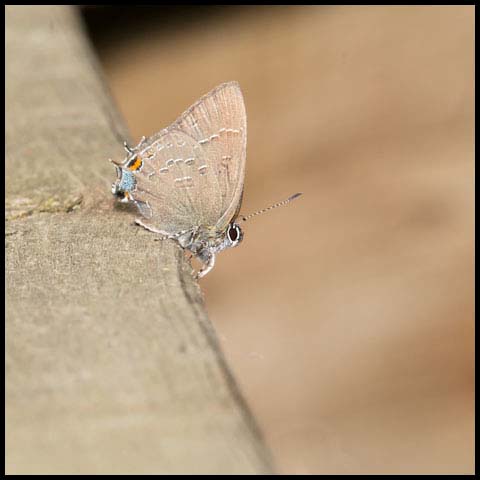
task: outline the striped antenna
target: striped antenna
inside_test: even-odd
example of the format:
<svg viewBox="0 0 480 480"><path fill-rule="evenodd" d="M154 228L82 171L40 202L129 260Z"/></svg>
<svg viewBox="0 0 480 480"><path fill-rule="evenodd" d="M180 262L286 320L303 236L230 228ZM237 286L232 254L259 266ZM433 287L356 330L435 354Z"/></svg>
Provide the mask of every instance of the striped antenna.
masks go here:
<svg viewBox="0 0 480 480"><path fill-rule="evenodd" d="M299 197L303 193L296 193L285 200L284 200L274 204L266 208L253 213L246 216L242 216L239 220L244 222L253 217L267 212L278 207L286 205L295 199Z"/></svg>

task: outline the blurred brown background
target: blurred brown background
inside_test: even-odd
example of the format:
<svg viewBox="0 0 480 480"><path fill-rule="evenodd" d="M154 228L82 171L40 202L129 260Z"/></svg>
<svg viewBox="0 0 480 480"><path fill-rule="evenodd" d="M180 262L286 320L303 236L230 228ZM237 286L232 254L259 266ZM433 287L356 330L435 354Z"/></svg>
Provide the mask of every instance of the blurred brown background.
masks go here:
<svg viewBox="0 0 480 480"><path fill-rule="evenodd" d="M248 213L301 190L305 195L290 206L257 218L245 226L245 239L240 248L222 253L213 272L202 281L208 310L232 368L272 450L281 473L473 473L473 395L474 107L474 6L374 7L107 7L82 10L116 101L136 140L166 126L200 96L224 81L239 80L246 100L249 130L246 185L243 211Z"/></svg>

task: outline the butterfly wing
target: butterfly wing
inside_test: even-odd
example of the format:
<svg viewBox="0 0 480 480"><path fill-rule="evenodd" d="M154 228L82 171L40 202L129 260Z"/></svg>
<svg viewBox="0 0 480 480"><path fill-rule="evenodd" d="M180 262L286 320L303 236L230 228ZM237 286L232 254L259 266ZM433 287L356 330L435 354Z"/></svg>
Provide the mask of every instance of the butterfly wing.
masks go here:
<svg viewBox="0 0 480 480"><path fill-rule="evenodd" d="M140 211L146 219L143 223L166 234L174 234L197 226L208 225L221 215L221 205L217 199L221 196L218 181L215 175L208 175L209 165L203 149L195 140L182 131L170 127L144 150L137 154L137 158L141 158L142 167L135 172L136 186L133 196L139 204Z"/></svg>
<svg viewBox="0 0 480 480"><path fill-rule="evenodd" d="M175 123L181 130L186 132L200 144L207 158L218 176L218 181L221 195L222 215L216 219L217 230L223 230L232 219L240 206L243 189L245 170L247 131L245 106L242 93L237 82L230 82L221 85L203 97L181 116Z"/></svg>
<svg viewBox="0 0 480 480"><path fill-rule="evenodd" d="M223 231L238 212L242 198L246 155L246 116L242 93L237 82L230 82L219 86L203 97L193 105L173 124L145 141L137 155L142 161L142 168L134 172L137 182L134 198L149 207L141 210L149 225L168 234L173 234L196 227L214 228L218 231Z"/></svg>

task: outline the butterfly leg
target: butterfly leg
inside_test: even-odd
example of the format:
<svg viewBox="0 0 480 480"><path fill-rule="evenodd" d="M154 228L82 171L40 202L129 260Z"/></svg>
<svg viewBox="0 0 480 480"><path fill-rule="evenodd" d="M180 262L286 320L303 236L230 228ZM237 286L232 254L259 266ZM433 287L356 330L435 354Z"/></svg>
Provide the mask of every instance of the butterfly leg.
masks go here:
<svg viewBox="0 0 480 480"><path fill-rule="evenodd" d="M141 219L138 218L134 220L136 224L141 226L147 230L154 233L162 235L165 239L171 238L175 238L165 233L163 230L159 230L145 222Z"/></svg>
<svg viewBox="0 0 480 480"><path fill-rule="evenodd" d="M196 275L196 278L199 279L203 277L212 270L215 264L215 253L208 252L208 256L204 254L202 260L207 260L205 263L205 267L200 270Z"/></svg>
<svg viewBox="0 0 480 480"><path fill-rule="evenodd" d="M161 235L161 238L157 238L153 240L162 240L171 239L175 240L179 243L182 248L186 248L188 244L190 244L192 236L197 232L197 228L188 230L181 231L175 234L168 234L167 232L160 230L145 222L140 218L135 219L135 223L140 226L151 232Z"/></svg>

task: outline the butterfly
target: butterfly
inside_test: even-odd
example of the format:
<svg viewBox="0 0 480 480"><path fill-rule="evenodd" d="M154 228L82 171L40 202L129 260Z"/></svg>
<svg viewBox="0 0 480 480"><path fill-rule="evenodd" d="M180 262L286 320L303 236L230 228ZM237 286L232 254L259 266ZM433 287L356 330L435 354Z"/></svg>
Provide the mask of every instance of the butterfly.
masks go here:
<svg viewBox="0 0 480 480"><path fill-rule="evenodd" d="M246 112L242 93L237 82L229 82L220 85L199 99L171 125L150 137L143 137L137 146L131 147L124 143L127 155L121 164L114 162L118 178L112 186L112 193L122 202L133 202L142 216L134 220L137 224L165 239L172 239L202 262L203 267L196 275L197 279L203 277L214 267L217 254L225 249L237 246L243 239L243 232L238 223L251 217L290 202L301 194L296 194L283 201L248 216L239 217L243 194L245 171L247 135Z"/></svg>

